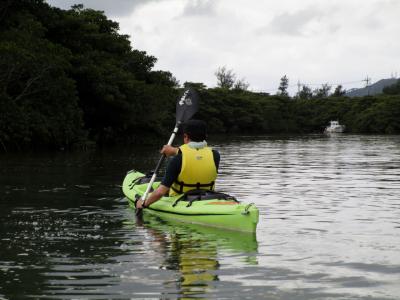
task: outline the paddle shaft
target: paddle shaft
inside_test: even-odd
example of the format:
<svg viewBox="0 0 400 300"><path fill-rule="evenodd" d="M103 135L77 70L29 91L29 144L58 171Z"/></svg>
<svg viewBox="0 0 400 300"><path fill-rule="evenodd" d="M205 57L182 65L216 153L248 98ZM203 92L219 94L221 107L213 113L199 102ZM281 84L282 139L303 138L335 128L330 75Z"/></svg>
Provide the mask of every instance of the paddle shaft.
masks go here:
<svg viewBox="0 0 400 300"><path fill-rule="evenodd" d="M180 124L189 120L198 110L198 105L199 99L198 95L194 89L188 88L179 99L176 104L176 122L175 127L172 133L167 145L170 146L175 138L179 128ZM163 154L158 163L156 167L149 183L147 187L145 192L141 198L143 205L146 200L149 194L153 184L157 176L159 170L167 155ZM139 216L141 215L141 209L136 209L136 215Z"/></svg>
<svg viewBox="0 0 400 300"><path fill-rule="evenodd" d="M157 176L157 174L160 168L166 157L166 156L164 153L159 160L157 165L152 176L150 181L145 192L142 197L142 204L147 199L148 195L153 184L154 183ZM178 122L175 126L175 127L167 144L167 145L171 145L173 142L177 133L178 133L179 126L181 122Z"/></svg>

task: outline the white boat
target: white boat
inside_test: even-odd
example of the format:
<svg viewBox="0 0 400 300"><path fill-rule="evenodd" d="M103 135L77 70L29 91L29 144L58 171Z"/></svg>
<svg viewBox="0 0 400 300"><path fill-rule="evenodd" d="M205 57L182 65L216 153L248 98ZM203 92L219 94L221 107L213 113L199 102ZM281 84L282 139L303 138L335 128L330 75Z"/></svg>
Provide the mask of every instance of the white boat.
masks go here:
<svg viewBox="0 0 400 300"><path fill-rule="evenodd" d="M338 121L330 121L330 125L326 127L324 132L327 133L340 133L344 132L345 128L345 125L340 125Z"/></svg>

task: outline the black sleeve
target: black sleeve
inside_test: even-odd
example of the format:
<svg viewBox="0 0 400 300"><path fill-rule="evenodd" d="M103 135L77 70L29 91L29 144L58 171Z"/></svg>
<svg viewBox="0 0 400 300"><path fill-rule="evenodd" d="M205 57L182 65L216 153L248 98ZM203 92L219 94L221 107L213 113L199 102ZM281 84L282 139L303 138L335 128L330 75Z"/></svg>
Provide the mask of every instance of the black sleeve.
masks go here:
<svg viewBox="0 0 400 300"><path fill-rule="evenodd" d="M183 155L179 154L175 156L169 161L169 162L167 166L165 174L161 182L161 184L169 188L177 178L181 170L182 162L182 156Z"/></svg>
<svg viewBox="0 0 400 300"><path fill-rule="evenodd" d="M214 161L216 166L218 172L220 161L220 155L218 151L216 150L212 150L213 154Z"/></svg>

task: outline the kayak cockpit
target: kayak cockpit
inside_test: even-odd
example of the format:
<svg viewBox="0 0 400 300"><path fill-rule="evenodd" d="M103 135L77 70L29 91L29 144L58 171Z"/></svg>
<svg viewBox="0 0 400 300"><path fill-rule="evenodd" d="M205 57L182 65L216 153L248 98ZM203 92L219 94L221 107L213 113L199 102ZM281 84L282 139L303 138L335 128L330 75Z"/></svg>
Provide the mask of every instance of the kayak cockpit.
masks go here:
<svg viewBox="0 0 400 300"><path fill-rule="evenodd" d="M259 212L256 206L252 203L243 203L239 201L234 197L225 193L207 190L193 190L176 196L165 196L150 205L143 211L149 213L156 214L162 217L169 218L185 222L200 224L216 227L249 232L255 232L259 216ZM141 197L145 192L150 181L149 177L139 172L131 171L126 176L123 183L123 190L125 195L128 199L131 207L135 209L135 201ZM159 185L161 181L153 182L152 190L156 189Z"/></svg>

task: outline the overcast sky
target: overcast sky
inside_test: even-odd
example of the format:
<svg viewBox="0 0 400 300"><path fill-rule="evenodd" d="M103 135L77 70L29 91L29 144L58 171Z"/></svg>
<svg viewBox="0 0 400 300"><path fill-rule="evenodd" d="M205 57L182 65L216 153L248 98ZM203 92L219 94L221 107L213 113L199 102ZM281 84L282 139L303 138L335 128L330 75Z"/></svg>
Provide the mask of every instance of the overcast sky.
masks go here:
<svg viewBox="0 0 400 300"><path fill-rule="evenodd" d="M366 83L361 81L368 76L374 81L395 76L400 77L400 0L394 0L264 0L75 0L48 0L49 4L63 8L68 8L75 3L82 3L87 7L105 11L108 17L120 23L121 33L130 35L132 46L158 58L156 69L169 70L182 84L186 81L202 82L211 87L216 85L215 71L222 66L232 69L239 79L244 78L250 85L250 89L275 93L282 76L287 75L292 92L297 90L297 83L312 84L312 89L323 83L343 84L345 88L362 87Z"/></svg>

